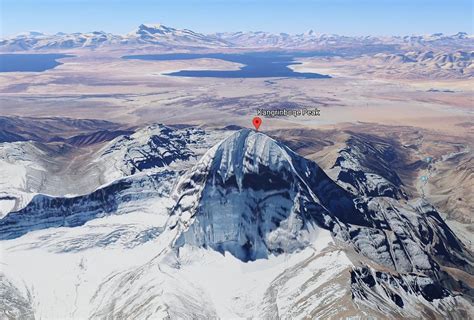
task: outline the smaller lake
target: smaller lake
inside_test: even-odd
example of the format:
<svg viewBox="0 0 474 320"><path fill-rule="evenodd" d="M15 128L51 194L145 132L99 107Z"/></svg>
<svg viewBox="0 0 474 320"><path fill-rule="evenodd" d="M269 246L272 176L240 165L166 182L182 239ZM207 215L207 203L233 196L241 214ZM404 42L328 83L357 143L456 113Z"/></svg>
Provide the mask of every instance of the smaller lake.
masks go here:
<svg viewBox="0 0 474 320"><path fill-rule="evenodd" d="M215 53L192 54L185 53L150 55L132 55L121 57L125 59L152 60L165 61L198 59L207 58L218 59L245 65L237 70L183 70L164 74L170 76L196 77L231 78L265 78L270 77L303 78L307 79L322 78L330 78L330 76L316 73L304 72L296 72L289 68L290 65L301 64L295 61L296 58L321 56L329 56L332 54L325 52L301 52L297 53L291 52L252 52L239 54Z"/></svg>
<svg viewBox="0 0 474 320"><path fill-rule="evenodd" d="M54 68L62 63L58 62L57 59L65 58L69 57L73 57L72 55L60 54L0 54L0 72L40 72Z"/></svg>

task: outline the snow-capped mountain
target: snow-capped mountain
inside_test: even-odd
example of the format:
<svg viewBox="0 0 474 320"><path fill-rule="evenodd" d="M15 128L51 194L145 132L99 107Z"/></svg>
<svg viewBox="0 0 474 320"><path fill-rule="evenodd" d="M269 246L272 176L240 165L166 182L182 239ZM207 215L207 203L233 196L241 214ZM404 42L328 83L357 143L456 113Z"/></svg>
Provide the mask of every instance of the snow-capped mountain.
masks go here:
<svg viewBox="0 0 474 320"><path fill-rule="evenodd" d="M260 31L258 32L237 32L215 33L217 37L229 42L238 47L297 49L325 49L323 50L358 48L365 46L377 48L381 51L396 51L401 49L406 50L409 48L432 47L440 47L448 49L457 48L461 48L469 50L473 48L473 36L463 32L452 35L437 34L433 35L399 36L348 36L333 34L318 33L312 30L303 33L297 34L278 33L278 34Z"/></svg>
<svg viewBox="0 0 474 320"><path fill-rule="evenodd" d="M65 181L64 177L53 178L48 170L53 152L39 142L17 142L0 145L0 167L10 172L4 175L8 180L0 181L0 204L4 215L12 211L16 211L0 221L1 239L15 238L30 231L53 227L82 225L92 219L112 214L121 214L132 210L127 207L129 202L169 196L173 181L181 171L193 164L215 138L212 134L196 128L173 129L162 125L151 125L132 134L119 136L94 153L94 158L90 164L74 169L80 171L75 181L77 194L71 194L72 190L65 188L54 187L58 182L61 186ZM81 189L76 186L88 183L94 188L85 194L81 194ZM81 178L81 173L96 176L92 181L86 176ZM52 190L59 194L52 195L44 192Z"/></svg>
<svg viewBox="0 0 474 320"><path fill-rule="evenodd" d="M1 40L0 42L0 46L4 51L39 50L63 49L86 48L94 49L102 46L113 45L118 45L122 39L120 38L122 37L101 31L95 31L88 33L73 33L69 34L63 33L58 33L53 35L49 35L41 33L27 34L22 34L18 36Z"/></svg>
<svg viewBox="0 0 474 320"><path fill-rule="evenodd" d="M224 40L211 35L206 35L198 33L185 29L177 29L165 26L161 24L141 24L136 30L124 35L116 35L100 31L85 33L58 33L51 35L35 32L23 34L0 40L0 50L5 51L42 50L83 48L96 49L102 47L109 47L114 48L123 47L140 48L150 46L169 48L204 47L228 47L230 44Z"/></svg>
<svg viewBox="0 0 474 320"><path fill-rule="evenodd" d="M111 141L98 151L94 163L102 164L104 168L104 176L108 177L106 181L113 181L118 178L131 175L148 169L159 168L165 168L169 166L175 167L180 165L184 162L195 161L199 153L195 153L196 149L206 147L206 137L208 134L202 130L194 128L180 129L172 129L163 125L151 125L132 134L120 136Z"/></svg>
<svg viewBox="0 0 474 320"><path fill-rule="evenodd" d="M141 24L136 30L128 34L122 39L122 43L129 43L146 44L164 46L175 46L204 47L224 47L229 46L229 43L219 38L202 34L186 29L177 29L165 26L161 24Z"/></svg>
<svg viewBox="0 0 474 320"><path fill-rule="evenodd" d="M429 45L446 46L459 44L463 43L472 45L473 35L468 34L465 32L459 32L452 35L447 35L442 33L438 33L425 35L415 35L399 37L395 37L393 38L402 40L405 44L426 46Z"/></svg>
<svg viewBox="0 0 474 320"><path fill-rule="evenodd" d="M358 218L350 195L331 180L315 163L307 161L267 136L243 129L209 151L193 169L179 182L174 197L178 200L172 212L172 219L177 219L176 223L184 230L176 245L190 244L212 248L219 251L227 251L243 261L265 258L272 254L289 253L310 245L311 231L319 225L325 225L331 217L338 216L340 220L344 220L363 223L363 218Z"/></svg>
<svg viewBox="0 0 474 320"><path fill-rule="evenodd" d="M23 33L0 40L0 50L4 52L31 50L64 50L80 48L95 49L103 47L107 48L140 49L154 48L177 49L208 48L236 48L281 49L328 50L340 49L349 50L357 49L366 52L373 50L380 52L419 49L443 48L447 50L457 49L462 50L473 50L473 36L463 32L452 35L445 35L441 33L429 35L395 36L349 36L319 33L312 30L300 34L274 33L260 31L236 32L224 32L209 34L204 34L185 29L178 29L160 24L142 24L133 31L123 35L117 35L100 31L84 33L58 33L51 35L38 32Z"/></svg>
<svg viewBox="0 0 474 320"><path fill-rule="evenodd" d="M278 33L278 34L260 31L254 32L216 33L216 36L239 47L266 48L273 48L292 49L296 48L303 49L326 49L342 47L347 47L357 45L373 45L383 43L378 37L358 37L342 36L334 34L320 34L310 29L307 33L296 34Z"/></svg>
<svg viewBox="0 0 474 320"><path fill-rule="evenodd" d="M320 306L321 300L335 303L329 296L339 297L341 302L348 294L357 308L366 314L389 317L457 317L471 310L468 301L458 295L463 291L469 300L469 293L444 267L455 267L472 275L472 258L431 206L421 201L406 203L396 199L397 193L386 194L383 187L372 189L382 191L367 198L366 191L373 188L361 187L362 180L351 180L353 189L360 191L360 196L353 196L337 185L314 163L299 156L283 145L263 134L244 129L234 134L207 152L203 157L177 184L173 196L176 201L162 236L170 242L170 248L159 247L162 253L143 266L117 274L103 283L97 295L102 296L107 292L119 290L120 294L94 301L96 307L94 317L123 314L129 317L144 317L154 315L153 310L167 310L162 315L181 318L234 317L280 318L302 318L306 315L329 316L331 311ZM262 260L260 266L270 274L270 279L261 279L255 288L241 288L232 296L224 286L236 286L225 278L211 284L209 279L197 279L199 272L198 261L205 264L208 271L216 268L233 270L233 263L255 265ZM148 295L147 303L138 305L132 297L141 290L151 292L164 288L161 295ZM251 301L246 301L248 310L237 312L239 300L248 295L253 295ZM368 175L369 185L386 184L392 177L382 179ZM274 266L282 256L294 260L282 270ZM245 283L259 275L246 272L238 276ZM346 271L350 285L339 286L333 280L343 278ZM375 161L379 150L370 150L356 156L370 158L375 151ZM321 265L334 267L330 275L320 270ZM330 230L335 242L324 240ZM224 299L225 311L216 305ZM191 304L186 307L180 301L185 300ZM213 251L223 255L220 259ZM348 303L345 310L352 310Z"/></svg>
<svg viewBox="0 0 474 320"><path fill-rule="evenodd" d="M115 159L115 166L125 176L86 195L67 197L36 196L25 208L0 219L5 275L0 281L0 287L10 294L4 303L12 314L49 318L161 318L182 319L237 318L284 319L360 317L369 315L381 318L463 318L473 312L470 280L474 272L472 256L443 221L435 208L422 199L410 199L400 182L396 170L387 164L397 155L385 144L364 142L364 135L354 136L340 152L332 170L339 171L334 182L317 164L298 155L283 144L262 133L245 129L232 133L207 151L199 160L192 156L198 145L206 145L212 140L205 131L197 129L174 129L158 125L141 130L127 137L118 137L95 153L101 158ZM34 261L37 268L26 268L24 260ZM57 286L54 279L63 279Z"/></svg>
<svg viewBox="0 0 474 320"><path fill-rule="evenodd" d="M346 147L339 151L339 155L332 169L337 172L337 182L355 195L363 195L367 197L389 197L397 199L408 199L403 187L403 183L391 164L395 159L399 156L391 145L380 141L375 141L372 137L369 142L362 136L353 135L346 141ZM370 153L370 157L363 156Z"/></svg>

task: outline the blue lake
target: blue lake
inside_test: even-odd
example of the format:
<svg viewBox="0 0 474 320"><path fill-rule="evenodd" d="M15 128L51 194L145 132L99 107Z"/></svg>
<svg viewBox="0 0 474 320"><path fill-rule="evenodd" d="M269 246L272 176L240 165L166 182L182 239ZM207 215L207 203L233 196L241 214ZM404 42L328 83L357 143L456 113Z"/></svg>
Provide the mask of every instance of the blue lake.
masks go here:
<svg viewBox="0 0 474 320"><path fill-rule="evenodd" d="M60 54L0 54L0 72L41 72L50 69L54 68L62 63L58 62L57 59L65 58L69 57L73 57L72 55Z"/></svg>
<svg viewBox="0 0 474 320"><path fill-rule="evenodd" d="M329 56L332 54L325 52L301 52L297 53L293 52L252 52L248 53L233 54L221 53L205 53L199 54L183 53L150 55L132 55L121 57L127 59L168 61L177 60L188 60L206 58L218 59L245 65L238 70L230 70L226 71L216 70L183 70L165 74L171 76L194 77L234 78L265 78L269 77L304 78L308 79L321 78L330 78L330 76L315 73L305 72L295 72L288 66L298 64L294 59L299 58L321 56Z"/></svg>

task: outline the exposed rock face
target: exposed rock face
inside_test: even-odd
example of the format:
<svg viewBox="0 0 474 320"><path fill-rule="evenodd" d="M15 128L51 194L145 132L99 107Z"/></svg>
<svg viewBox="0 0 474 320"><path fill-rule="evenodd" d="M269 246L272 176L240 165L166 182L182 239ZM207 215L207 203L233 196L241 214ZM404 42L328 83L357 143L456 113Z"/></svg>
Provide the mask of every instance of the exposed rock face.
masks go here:
<svg viewBox="0 0 474 320"><path fill-rule="evenodd" d="M28 199L29 202L0 220L0 239L10 239L18 237L28 232L52 227L79 226L90 220L112 214L120 214L133 211L128 207L128 203L140 202L154 197L158 199L168 197L171 187L179 172L198 156L201 145L205 145L205 131L198 129L172 129L163 125L152 125L129 135L120 136L108 143L96 153L96 158L92 161L100 170L104 185L89 193L81 195L55 196L37 194ZM29 186L18 186L24 193L28 188L37 193L48 177L47 166L33 167L40 161L48 163L47 154L38 147L45 148L40 143L16 142L5 145L7 160L14 158L17 166L23 161L27 161L25 165ZM13 191L6 189L2 201L19 202L20 195L9 193Z"/></svg>
<svg viewBox="0 0 474 320"><path fill-rule="evenodd" d="M208 150L200 160L195 160L207 143L207 133L198 129L176 129L155 125L115 139L97 152L97 161L112 164L120 178L88 194L68 197L34 196L27 206L0 219L0 239L15 242L31 231L61 227L78 227L101 217L135 213L150 205L169 208L169 215L160 227L153 226L121 228L117 233L95 234L92 242L88 233L57 244L45 237L48 247L61 253L91 250L95 246L107 246L115 241L109 237L119 237L122 247L133 248L153 239L151 260L125 270L117 271L103 279L88 302L90 318L117 317L145 318L159 312L160 316L182 318L249 316L272 318L330 317L339 302L344 301L344 310L351 314L385 315L392 318L405 317L463 318L472 310L473 293L469 280L474 272L472 256L441 218L435 208L424 199L410 199L395 169L389 164L399 157L389 144L353 134L339 154L332 169L339 171L335 182L314 162L301 157L286 146L262 133L245 129L235 132ZM239 271L239 280L255 283L256 266L265 266L257 277L264 277L256 290L240 287L226 277L220 280L227 284L219 289L233 307L242 306L235 297L246 297L249 310L236 311L220 307L209 279L208 266L226 274L222 268L229 268L229 278ZM28 300L20 294L17 309L29 312ZM323 308L327 303L334 309ZM205 265L204 277L201 263Z"/></svg>
<svg viewBox="0 0 474 320"><path fill-rule="evenodd" d="M358 215L353 205L351 195L336 184L314 163L306 160L267 136L244 129L230 137L209 151L193 169L179 182L175 195L177 203L173 211L178 223L184 228L189 227L183 234L180 243L192 243L199 246L211 247L220 251L228 251L245 261L263 258L272 253L290 252L308 245L312 228L316 228L318 223L324 225L340 221L367 223L362 215Z"/></svg>
<svg viewBox="0 0 474 320"><path fill-rule="evenodd" d="M133 211L133 203L147 200L151 198L161 198L168 195L171 187L171 179L175 177L175 172L169 171L164 171L156 174L138 176L131 178L125 178L86 195L71 197L53 197L41 194L34 197L26 207L19 211L10 213L0 220L0 240L17 238L31 231L49 228L81 226L90 220L113 214L122 214ZM127 207L131 203L132 207Z"/></svg>
<svg viewBox="0 0 474 320"><path fill-rule="evenodd" d="M23 296L19 289L12 283L2 274L0 274L0 307L1 305L0 316L4 319L18 319L33 320L35 319L33 306L32 305L32 296L28 291L28 296Z"/></svg>
<svg viewBox="0 0 474 320"><path fill-rule="evenodd" d="M121 136L114 140L99 151L98 162L113 162L115 169L119 169L126 176L152 168L162 168L167 167L173 164L194 160L196 155L192 149L194 146L204 142L204 131L197 129L182 129L178 130L172 129L163 125L152 125L133 134Z"/></svg>
<svg viewBox="0 0 474 320"><path fill-rule="evenodd" d="M402 290L387 291L385 298L400 309L409 302L409 295L421 295L427 302L453 295L450 289L462 290L450 276L440 269L440 265L455 266L468 273L474 273L471 255L443 221L434 208L423 200L406 201L407 196L403 191L400 180L394 171L383 161L395 157L390 147L382 144L370 145L354 137L335 164L341 167L339 179L352 193L347 192L330 179L316 164L297 155L283 145L264 135L243 129L210 150L192 170L179 182L174 195L177 202L172 212L171 227L183 230L175 245L180 247L186 244L227 252L245 261L301 250L310 244L312 236L320 228L329 229L335 238L351 246L354 250L374 263L395 272L397 281L389 273L377 272L377 282L401 286ZM362 287L356 283L365 283L363 287L368 290L376 285L376 279L355 268L352 274L354 297L367 299L367 293L356 293ZM450 303L440 306L443 313L453 307Z"/></svg>
<svg viewBox="0 0 474 320"><path fill-rule="evenodd" d="M385 196L397 199L408 199L403 189L403 185L401 180L392 166L393 161L396 161L397 153L391 145L381 141L373 141L374 137L370 137L370 140L361 136L354 135L346 142L347 146L339 152L339 156L336 161L333 167L339 170L337 178L338 182L356 195L370 197L381 197Z"/></svg>

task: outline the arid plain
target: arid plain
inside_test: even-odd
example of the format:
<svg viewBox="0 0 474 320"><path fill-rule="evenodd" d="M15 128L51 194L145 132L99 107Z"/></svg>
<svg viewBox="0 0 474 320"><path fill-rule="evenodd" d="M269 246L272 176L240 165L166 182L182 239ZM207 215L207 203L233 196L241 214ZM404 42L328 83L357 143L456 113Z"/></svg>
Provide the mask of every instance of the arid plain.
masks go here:
<svg viewBox="0 0 474 320"><path fill-rule="evenodd" d="M386 75L360 72L354 73L354 61L347 60L345 64L339 60L315 59L291 67L298 71L308 71L331 75L330 79L261 78L251 79L196 78L167 76L162 74L170 71L191 69L234 70L239 68L239 64L215 59L199 59L176 61L145 61L120 59L121 54L109 55L76 52L75 57L62 59L63 64L53 69L38 73L4 73L0 74L1 110L2 115L35 116L65 116L82 118L86 114L92 118L103 119L137 125L152 122L201 124L211 126L239 125L247 127L258 108L299 107L319 107L322 116L315 118L279 118L265 121L263 130L278 127L300 127L321 128L345 123L368 122L390 125L414 126L461 136L472 133L473 79L432 80L426 77L419 79L400 78L398 74L391 78Z"/></svg>

